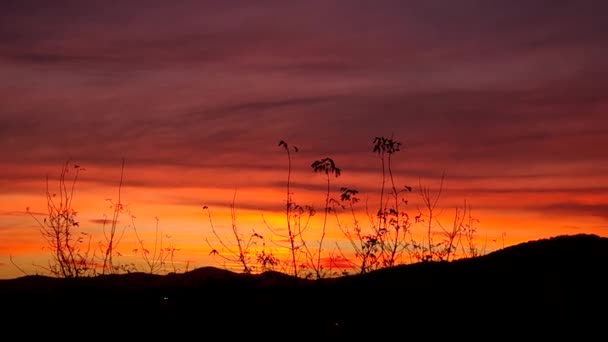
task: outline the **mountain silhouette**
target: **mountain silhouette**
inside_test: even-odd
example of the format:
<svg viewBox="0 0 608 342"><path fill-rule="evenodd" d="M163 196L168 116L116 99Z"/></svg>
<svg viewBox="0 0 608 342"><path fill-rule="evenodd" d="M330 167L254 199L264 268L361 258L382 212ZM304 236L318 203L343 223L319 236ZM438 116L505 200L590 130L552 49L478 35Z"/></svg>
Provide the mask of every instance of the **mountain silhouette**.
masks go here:
<svg viewBox="0 0 608 342"><path fill-rule="evenodd" d="M73 327L97 327L104 324L115 324L134 333L138 331L170 334L174 337L195 330L207 336L239 334L270 339L371 336L404 339L415 336L424 336L432 340L447 338L513 336L562 336L602 330L607 321L608 297L608 239L594 235L579 234L532 241L509 247L483 256L449 262L424 262L387 268L361 275L353 275L317 280L300 279L278 272L268 272L256 275L241 274L213 267L205 267L182 273L163 275L136 273L70 279L30 276L0 281L0 293L7 330L26 322L32 326L56 329L68 324Z"/></svg>

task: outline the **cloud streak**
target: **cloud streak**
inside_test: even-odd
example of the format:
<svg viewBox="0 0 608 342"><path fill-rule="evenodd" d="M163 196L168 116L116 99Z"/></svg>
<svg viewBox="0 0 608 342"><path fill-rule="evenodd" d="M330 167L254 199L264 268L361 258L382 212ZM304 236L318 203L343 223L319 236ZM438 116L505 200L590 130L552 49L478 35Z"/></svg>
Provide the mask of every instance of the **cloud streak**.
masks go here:
<svg viewBox="0 0 608 342"><path fill-rule="evenodd" d="M537 208L544 212L555 215L562 215L566 214L573 215L579 217L594 216L599 217L605 220L608 219L608 204L604 203L584 203L574 202L566 202L551 204L552 205L541 206Z"/></svg>

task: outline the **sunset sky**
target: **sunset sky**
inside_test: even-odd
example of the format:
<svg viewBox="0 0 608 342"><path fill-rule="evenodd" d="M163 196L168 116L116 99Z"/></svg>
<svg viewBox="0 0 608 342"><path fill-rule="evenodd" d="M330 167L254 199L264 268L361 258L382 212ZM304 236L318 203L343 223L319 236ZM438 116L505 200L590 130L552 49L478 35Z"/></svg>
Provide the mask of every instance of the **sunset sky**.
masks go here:
<svg viewBox="0 0 608 342"><path fill-rule="evenodd" d="M133 223L125 212L118 223L125 231L120 254L139 262L132 248L132 223L151 242L157 219L166 243L179 248L174 259L181 269L216 264L204 237L213 238L204 206L209 207L220 234L229 234L229 207L236 192L237 222L245 235L253 231L272 238L264 219L279 232L283 228L288 155L277 145L281 139L300 150L292 155L292 188L294 201L318 208L309 232L313 240L321 221L326 178L309 167L313 161L331 156L343 174L331 180L332 196L338 198L340 186L359 189L362 206L366 199L373 205L380 194L381 162L372 150L374 137L392 137L403 145L392 161L397 184L412 186L407 212L418 214L419 184L436 188L444 171L446 176L441 200L442 218L449 223L455 206L468 202L476 219L479 242L488 251L520 242L562 234L592 233L608 237L608 3L604 1L209 1L4 1L0 4L0 279L24 275L14 264L31 273L46 263L48 251L28 208L42 219L45 211L45 176L54 188L63 163L69 159L87 169L79 175L74 197L81 230L91 234L93 245L103 238L101 220L112 213L107 199L117 200L122 159L125 163L121 200L135 217ZM328 250L343 237L335 228L328 236Z"/></svg>

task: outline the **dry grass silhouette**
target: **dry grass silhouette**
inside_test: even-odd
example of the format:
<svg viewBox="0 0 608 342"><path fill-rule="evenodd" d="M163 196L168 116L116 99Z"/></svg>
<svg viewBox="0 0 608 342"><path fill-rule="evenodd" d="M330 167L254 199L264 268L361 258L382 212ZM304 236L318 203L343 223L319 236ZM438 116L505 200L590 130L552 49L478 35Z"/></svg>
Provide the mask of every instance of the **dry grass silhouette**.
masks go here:
<svg viewBox="0 0 608 342"><path fill-rule="evenodd" d="M439 204L445 182L445 174L441 177L438 188L434 190L420 182L418 188L396 183L392 163L404 146L393 138L374 137L370 150L378 157L381 183L376 209L369 208L367 201L362 211L359 190L341 185L337 193L335 184L344 171L330 156L313 161L310 165L312 171L323 176L325 189L322 208L315 208L311 205L296 203L292 185L292 161L299 149L282 140L277 145L287 156L285 211L285 227L273 227L262 217L268 232L243 232L239 226L236 201L236 189L230 208L231 241L217 230L210 207L204 206L211 235L204 239L212 254L224 268L245 273L258 273L266 271L280 271L297 277L318 279L349 274L363 273L412 262L453 260L457 258L478 256L480 251L476 244L477 220L471 215L471 206L465 203L462 208L455 208L451 227L446 228L438 218L443 209ZM71 206L79 173L85 169L68 161L63 165L59 179L58 193L51 192L47 179L47 215L42 220L31 214L39 225L51 255L49 265L41 268L45 273L64 278L90 276L99 274L136 272L142 270L155 275L178 271L174 258L179 249L169 243L159 228L159 220L156 216L156 229L153 241L144 241L135 225L135 217L124 205L121 191L125 178L125 162L123 158L116 201L109 200L113 216L103 222L103 236L96 249L91 248L92 236L76 221L77 210ZM129 215L137 247L131 251L140 256L143 264L117 262L115 257L121 255L118 245L125 238L126 227L120 229L117 224L121 215ZM329 226L342 234L349 244L332 246L324 242ZM416 193L422 201L422 207L412 207L407 196ZM318 211L322 213L322 222L317 228L310 223ZM276 253L277 249L288 250L289 259L280 259ZM73 236L76 226L82 236ZM424 234L414 234L414 229L424 230ZM344 222L344 217L351 217L353 222ZM365 218L358 217L363 211ZM438 237L442 237L441 241L434 241Z"/></svg>

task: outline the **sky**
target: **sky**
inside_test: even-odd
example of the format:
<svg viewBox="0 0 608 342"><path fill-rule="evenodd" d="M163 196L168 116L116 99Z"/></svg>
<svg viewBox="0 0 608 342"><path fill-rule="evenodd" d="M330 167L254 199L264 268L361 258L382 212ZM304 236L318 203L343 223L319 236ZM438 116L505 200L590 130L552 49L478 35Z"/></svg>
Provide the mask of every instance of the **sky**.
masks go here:
<svg viewBox="0 0 608 342"><path fill-rule="evenodd" d="M178 248L173 260L180 270L218 263L209 256L214 237L204 205L209 208L220 238L230 239L230 206L234 203L238 225L244 235L254 231L271 237L285 228L284 213L288 158L277 142L283 140L299 150L292 153L291 191L294 201L318 208L308 232L316 240L325 199L326 178L310 169L312 162L329 156L343 172L331 180L331 197L338 197L340 187L356 188L369 204L379 199L382 177L381 160L372 150L374 137L390 137L403 144L391 161L396 183L413 187L406 210L413 216L420 211L420 187L438 188L445 173L440 202L442 219L450 222L454 208L467 202L477 220L478 243L488 252L511 244L563 234L591 233L608 237L608 62L608 24L604 18L608 5L605 1L232 1L5 1L0 4L0 279L41 271L49 254L34 218L25 209L42 219L46 210L45 176L54 188L63 163L69 160L81 166L73 203L78 212L79 228L90 235L93 246L103 238L103 219L112 216L110 205L119 199L127 207L117 225L126 232L119 248L125 260L142 261L135 251L132 229L135 225L149 247L158 228L166 245ZM327 249L345 238L335 229L328 235Z"/></svg>

